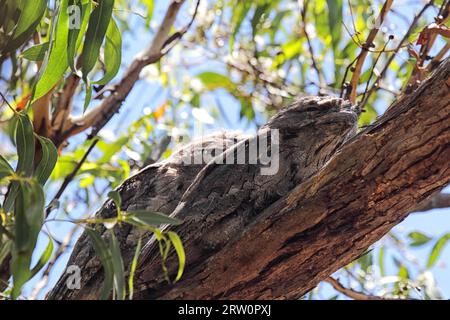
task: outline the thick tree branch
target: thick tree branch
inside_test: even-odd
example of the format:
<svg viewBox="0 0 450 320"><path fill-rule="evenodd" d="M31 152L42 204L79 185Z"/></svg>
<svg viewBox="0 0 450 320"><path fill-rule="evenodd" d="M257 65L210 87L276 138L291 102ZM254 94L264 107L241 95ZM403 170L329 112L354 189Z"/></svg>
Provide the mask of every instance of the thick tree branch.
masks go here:
<svg viewBox="0 0 450 320"><path fill-rule="evenodd" d="M135 299L298 299L333 273L358 257L419 205L450 183L450 89L448 83L450 76L450 59L440 65L432 76L413 93L399 98L380 119L351 139L312 177L298 185L286 195L266 208L254 213L250 222L235 226L239 231L216 251L202 251L199 241L185 241L187 267L181 281L172 285L163 280L160 256L150 256L137 272ZM168 212L173 211L185 189L198 171L168 162L149 167L123 185L120 190L126 209L144 206ZM75 298L95 298L102 274L92 268L85 271L90 276L81 290L76 292L65 290L63 278L49 297L54 299ZM71 260L71 264L93 265L93 250L89 250L84 238ZM209 235L218 237L230 231L225 219L222 224L215 225ZM171 256L167 263L172 278L178 267L176 256ZM176 231L184 235L183 240L190 240L189 224L181 224ZM102 210L102 215L114 214L113 206L107 204ZM196 224L207 227L207 217L196 220ZM129 234L125 233L123 244L126 249ZM204 192L212 192L205 181ZM223 175L215 178L227 181ZM170 200L164 198L170 191ZM189 171L189 176L179 177Z"/></svg>

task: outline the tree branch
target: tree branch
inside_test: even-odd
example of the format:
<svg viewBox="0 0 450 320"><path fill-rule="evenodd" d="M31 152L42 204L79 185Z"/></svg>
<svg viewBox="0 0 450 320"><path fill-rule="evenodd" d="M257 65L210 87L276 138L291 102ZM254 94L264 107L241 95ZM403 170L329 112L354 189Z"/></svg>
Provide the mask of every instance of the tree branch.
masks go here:
<svg viewBox="0 0 450 320"><path fill-rule="evenodd" d="M366 41L363 45L360 53L357 59L354 69L352 77L350 83L350 88L349 99L352 103L356 104L357 88L358 84L361 74L363 65L369 51L369 49L373 44L373 42L391 6L392 6L393 0L386 0L383 6L377 19L376 24L369 34Z"/></svg>
<svg viewBox="0 0 450 320"><path fill-rule="evenodd" d="M439 66L431 77L423 82L415 92L401 97L374 123L346 142L327 162L324 167L309 179L300 183L279 200L252 214L250 221L230 226L224 218L207 235L219 237L233 230L233 236L217 250L204 250L200 242L214 239L198 239L188 231L192 224L186 223L177 227L176 231L181 234L186 254L186 267L182 280L170 285L164 280L159 253L142 260L135 276L137 290L134 294L135 299L298 299L332 274L358 257L396 225L405 219L418 205L450 183L450 84L450 58ZM130 179L120 188L124 209L143 206L167 213L173 212L184 190L190 186L199 169L194 166L188 176L181 179L177 172L187 171L170 162L148 167ZM102 279L102 273L86 267L91 278L87 277L81 290L75 292L65 289L63 277L50 295L52 299L95 298ZM72 256L70 264L84 265L95 258L87 254L86 236ZM221 171L205 180L199 180L203 187L205 198L212 192L210 185L212 179L229 180ZM176 255L170 255L166 262L170 278L175 278L178 266ZM207 215L196 217L195 224L199 228L208 228L208 219L213 219ZM107 203L100 212L100 217L115 214L113 206ZM122 240L125 247L131 238L127 236ZM237 211L232 214L238 217L242 213Z"/></svg>
<svg viewBox="0 0 450 320"><path fill-rule="evenodd" d="M94 128L89 137L95 136L99 131L119 110L121 105L128 95L139 78L140 73L144 67L160 60L169 50L163 51L171 44L182 36L188 29L184 29L178 33L176 37L169 36L170 31L175 21L177 14L185 0L173 0L167 10L162 22L155 35L152 42L146 50L136 57L125 73L123 77L116 85L112 86L111 93L108 97L104 98L99 105L93 108L84 115L76 117L70 117L71 126L65 130L60 139L63 141L72 136L89 128ZM195 10L194 18L197 12L198 2ZM188 27L193 23L191 22Z"/></svg>
<svg viewBox="0 0 450 320"><path fill-rule="evenodd" d="M328 283L337 291L352 299L357 300L387 300L382 297L375 296L369 295L344 287L340 282L332 277L328 277L328 278L324 280L324 281Z"/></svg>
<svg viewBox="0 0 450 320"><path fill-rule="evenodd" d="M450 206L450 194L448 193L439 193L435 195L426 200L417 207L413 212L421 212L428 211L434 209L445 208L449 208Z"/></svg>

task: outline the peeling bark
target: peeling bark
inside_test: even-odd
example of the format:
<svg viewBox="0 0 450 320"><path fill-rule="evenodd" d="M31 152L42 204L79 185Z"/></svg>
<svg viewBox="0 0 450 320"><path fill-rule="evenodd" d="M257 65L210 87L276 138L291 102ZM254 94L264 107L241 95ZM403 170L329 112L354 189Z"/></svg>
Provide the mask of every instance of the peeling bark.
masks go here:
<svg viewBox="0 0 450 320"><path fill-rule="evenodd" d="M161 276L161 268L158 256L153 253L151 238L138 272L135 299L295 299L302 296L331 274L359 256L420 204L439 191L450 182L450 91L447 83L450 77L450 60L446 60L414 93L400 98L373 124L346 142L336 153L333 149L331 159L308 174L302 175L289 190L271 201L265 199L260 207L241 224L234 224L233 235L213 250L205 251L202 240L211 233L202 231L200 239L191 234L209 224L204 218L195 221L201 224L193 228L190 222L174 229L182 235L185 242L188 265L181 281L173 285L166 283ZM151 166L129 180L120 188L125 208L157 208L166 213L182 214L185 210L183 206L176 208L181 199L194 212L202 212L201 206L185 200L198 200L208 189L207 179L196 180L202 167L188 168L167 162ZM102 277L99 263L84 236L77 245L69 264L79 264L82 268L83 286L81 290L70 291L65 288L65 277L61 278L54 290L49 295L50 299L96 298ZM126 262L134 243L133 231L120 228L119 233ZM115 211L109 201L98 214L107 216ZM169 261L169 269L172 274L177 270L176 259L172 257ZM237 215L247 212L245 205L238 205L232 210ZM213 225L219 237L222 230L219 222ZM190 183L197 186L183 196ZM223 179L234 173L228 170Z"/></svg>

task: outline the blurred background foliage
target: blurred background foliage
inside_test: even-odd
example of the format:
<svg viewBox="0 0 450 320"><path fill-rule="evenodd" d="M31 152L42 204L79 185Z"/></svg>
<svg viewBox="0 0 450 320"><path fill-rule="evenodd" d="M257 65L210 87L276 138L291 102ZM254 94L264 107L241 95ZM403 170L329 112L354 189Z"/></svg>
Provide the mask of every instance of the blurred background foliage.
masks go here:
<svg viewBox="0 0 450 320"><path fill-rule="evenodd" d="M44 285L39 284L45 274L44 269L28 282L22 294L26 298L42 298L63 271L71 246L80 234L80 228L72 232L72 225L62 222L67 217L75 219L92 215L107 198L108 192L144 166L167 158L180 145L198 135L224 129L253 132L279 109L301 95L342 95L353 71L349 67L358 55L367 36L374 25L384 1L370 0L319 0L315 1L269 0L244 1L220 0L215 1L201 0L192 26L176 45L159 61L144 68L137 83L118 114L99 133L99 141L59 201L58 208L50 214L39 237L34 256L35 261L44 250L49 237L59 245L69 236L68 245L58 257ZM434 274L437 265L450 262L449 256L441 260L450 233L429 235L416 224L407 228L397 227L363 256L335 274L343 286L370 295L398 298L430 299L450 297L450 286L436 282ZM357 92L359 102L366 98L359 125L363 127L374 121L398 95L406 84L414 67L414 59L408 54L406 46L415 42L424 26L434 21L445 1L398 0L394 2L364 64ZM118 26L120 39L111 40L109 49L103 44L88 78L78 86L74 98L74 111L80 114L98 104L98 100L89 97L93 89L93 96L108 83L94 84L116 64L118 74L109 82L113 83L121 77L135 55L147 46L162 20L169 1L145 0L115 0L111 15ZM23 41L11 44L0 33L0 47L10 46L0 56L0 88L14 108L21 109L26 105L41 72L35 60L42 60L48 47L33 48L33 34L36 27L43 44L51 38L55 9L60 1L48 1L42 10L42 16ZM70 174L84 156L91 143L86 137L87 132L69 138L66 148L59 148L58 161L44 190L48 204L64 179ZM0 154L13 165L18 160L14 139L13 112L3 104L0 110ZM324 283L306 295L307 299L349 299L347 295ZM197 1L184 2L173 30L187 25L194 13ZM429 54L432 58L446 43L440 38ZM7 189L4 182L0 190L0 198L5 196ZM67 78L72 71L67 67L62 72ZM375 79L381 75L381 81L374 87ZM368 88L374 89L369 98L366 94ZM440 281L449 281L447 268L447 277L440 277ZM383 75L382 70L389 60L389 66ZM110 54L118 49L122 56ZM3 9L7 0L0 0ZM51 85L62 86L57 80ZM74 53L81 54L81 47Z"/></svg>

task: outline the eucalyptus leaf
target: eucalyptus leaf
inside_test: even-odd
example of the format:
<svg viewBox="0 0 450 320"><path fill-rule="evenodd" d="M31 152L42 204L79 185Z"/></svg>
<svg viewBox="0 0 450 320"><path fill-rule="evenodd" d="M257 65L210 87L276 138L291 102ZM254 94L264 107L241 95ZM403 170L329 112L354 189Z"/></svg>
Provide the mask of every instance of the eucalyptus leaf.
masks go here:
<svg viewBox="0 0 450 320"><path fill-rule="evenodd" d="M94 9L90 17L82 53L83 58L82 69L83 78L86 79L89 73L94 67L99 56L101 46L105 37L106 32L111 19L112 19L112 12L114 4L114 0L102 0Z"/></svg>
<svg viewBox="0 0 450 320"><path fill-rule="evenodd" d="M134 210L132 211L127 211L125 217L125 221L133 219L151 226L158 226L163 224L178 225L182 223L181 221L175 218L172 218L162 213L144 210Z"/></svg>
<svg viewBox="0 0 450 320"><path fill-rule="evenodd" d="M21 10L20 17L15 27L13 35L6 46L4 52L11 52L15 50L27 41L31 37L39 23L47 7L47 0L24 0L18 1L19 9Z"/></svg>
<svg viewBox="0 0 450 320"><path fill-rule="evenodd" d="M50 176L56 164L58 156L58 153L56 148L52 141L44 137L38 136L37 137L41 145L42 151L42 156L39 164L36 169L35 175L41 185L44 185Z"/></svg>
<svg viewBox="0 0 450 320"><path fill-rule="evenodd" d="M110 250L104 241L98 233L98 232L90 228L86 228L86 232L91 241L94 248L100 259L104 269L105 275L104 282L101 290L100 299L104 300L108 299L114 284L114 272L112 260L112 255Z"/></svg>
<svg viewBox="0 0 450 320"><path fill-rule="evenodd" d="M119 243L116 238L113 231L111 231L110 243L110 247L112 259L112 263L114 276L114 286L118 300L124 300L126 295L125 276L123 261L121 254Z"/></svg>
<svg viewBox="0 0 450 320"><path fill-rule="evenodd" d="M180 280L182 275L184 271L185 263L186 259L185 252L183 247L182 242L178 235L174 232L168 230L167 234L170 240L174 247L178 257L179 262L179 266L177 275L175 281L176 281Z"/></svg>
<svg viewBox="0 0 450 320"><path fill-rule="evenodd" d="M106 34L105 48L104 52L105 72L104 76L99 80L94 82L95 84L104 85L108 83L115 77L119 70L121 62L122 46L122 40L120 31L116 23L113 18L111 18Z"/></svg>
<svg viewBox="0 0 450 320"><path fill-rule="evenodd" d="M429 256L427 264L427 268L431 268L435 265L439 258L445 246L450 239L450 233L447 233L438 239L433 248Z"/></svg>
<svg viewBox="0 0 450 320"><path fill-rule="evenodd" d="M49 47L49 42L44 42L44 43L33 46L22 52L21 57L31 61L43 61L45 57L45 55Z"/></svg>
<svg viewBox="0 0 450 320"><path fill-rule="evenodd" d="M57 84L64 74L68 67L67 51L69 30L68 25L69 21L68 8L68 0L62 0L57 14L56 24L54 27L54 39L51 43L47 59L42 66L43 72L40 76L36 84L33 97L32 103L46 94Z"/></svg>

